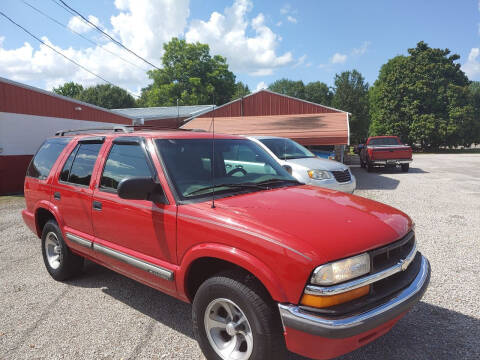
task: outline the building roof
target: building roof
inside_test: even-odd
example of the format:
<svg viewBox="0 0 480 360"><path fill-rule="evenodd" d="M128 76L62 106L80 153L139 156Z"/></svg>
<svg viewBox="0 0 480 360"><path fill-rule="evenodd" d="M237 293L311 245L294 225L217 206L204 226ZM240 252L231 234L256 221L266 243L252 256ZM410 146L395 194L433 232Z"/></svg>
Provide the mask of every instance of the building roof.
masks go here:
<svg viewBox="0 0 480 360"><path fill-rule="evenodd" d="M134 108L114 109L112 111L118 114L129 117L133 119L142 119L142 118L146 121L151 120L173 118L186 118L194 116L198 116L204 112L212 110L213 105L195 105L191 106L181 106L159 107Z"/></svg>

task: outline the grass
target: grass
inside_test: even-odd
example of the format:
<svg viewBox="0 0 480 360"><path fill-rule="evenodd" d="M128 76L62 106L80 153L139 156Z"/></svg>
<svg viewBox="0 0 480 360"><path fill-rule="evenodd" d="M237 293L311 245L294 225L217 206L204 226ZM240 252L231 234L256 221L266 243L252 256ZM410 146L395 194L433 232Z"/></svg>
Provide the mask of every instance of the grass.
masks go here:
<svg viewBox="0 0 480 360"><path fill-rule="evenodd" d="M20 194L16 195L12 195L0 196L0 202L4 202L12 200L17 200L22 199L24 198L23 194Z"/></svg>
<svg viewBox="0 0 480 360"><path fill-rule="evenodd" d="M437 151L423 151L413 152L416 154L480 154L480 148L473 148L469 149L441 149Z"/></svg>

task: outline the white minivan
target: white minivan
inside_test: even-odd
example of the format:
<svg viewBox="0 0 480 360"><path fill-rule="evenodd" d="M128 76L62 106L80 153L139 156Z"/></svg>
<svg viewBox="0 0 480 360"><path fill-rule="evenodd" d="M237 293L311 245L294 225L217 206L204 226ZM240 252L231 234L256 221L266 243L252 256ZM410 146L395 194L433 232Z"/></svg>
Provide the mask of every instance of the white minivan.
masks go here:
<svg viewBox="0 0 480 360"><path fill-rule="evenodd" d="M356 187L356 180L349 167L339 162L325 159L318 157L303 146L288 138L265 136L249 136L248 138L255 142L263 148L279 163L283 166L288 165L292 170L292 175L299 181L303 183L332 189L349 193L353 193Z"/></svg>

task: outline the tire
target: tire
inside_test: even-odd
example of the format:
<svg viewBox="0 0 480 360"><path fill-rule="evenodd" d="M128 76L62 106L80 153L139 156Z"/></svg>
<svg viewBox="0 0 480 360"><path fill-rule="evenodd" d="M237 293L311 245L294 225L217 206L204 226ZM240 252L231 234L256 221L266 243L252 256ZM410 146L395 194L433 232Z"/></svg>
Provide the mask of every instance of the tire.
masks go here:
<svg viewBox="0 0 480 360"><path fill-rule="evenodd" d="M409 170L409 165L408 163L406 164L401 164L401 168L402 172L408 172Z"/></svg>
<svg viewBox="0 0 480 360"><path fill-rule="evenodd" d="M45 225L42 232L42 239L41 243L42 249L42 254L45 266L50 275L56 280L59 281L65 280L81 273L83 266L84 258L71 252L64 241L62 234L58 225L55 220L49 220Z"/></svg>
<svg viewBox="0 0 480 360"><path fill-rule="evenodd" d="M363 162L360 158L360 164L361 168L365 168L366 164L365 166L365 162Z"/></svg>
<svg viewBox="0 0 480 360"><path fill-rule="evenodd" d="M372 172L373 170L373 165L367 160L366 164L366 168L368 172Z"/></svg>
<svg viewBox="0 0 480 360"><path fill-rule="evenodd" d="M254 360L269 360L286 359L286 349L280 317L277 307L265 290L252 275L244 273L230 272L216 275L205 281L199 288L194 298L192 312L194 333L206 359L211 360L224 360L234 358ZM235 344L233 358L227 346ZM240 324L235 328L234 323ZM219 322L212 322L215 318Z"/></svg>

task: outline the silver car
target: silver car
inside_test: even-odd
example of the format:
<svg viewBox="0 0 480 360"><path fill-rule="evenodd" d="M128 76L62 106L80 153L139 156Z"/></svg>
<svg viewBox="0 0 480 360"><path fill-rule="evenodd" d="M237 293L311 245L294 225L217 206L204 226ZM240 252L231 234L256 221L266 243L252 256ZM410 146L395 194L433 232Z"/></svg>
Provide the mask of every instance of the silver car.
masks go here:
<svg viewBox="0 0 480 360"><path fill-rule="evenodd" d="M267 136L249 136L248 138L258 144L264 149L283 166L287 165L291 168L293 176L299 181L303 183L332 189L349 193L353 193L356 187L356 180L349 167L339 162L320 158L301 145L290 139L286 138Z"/></svg>

